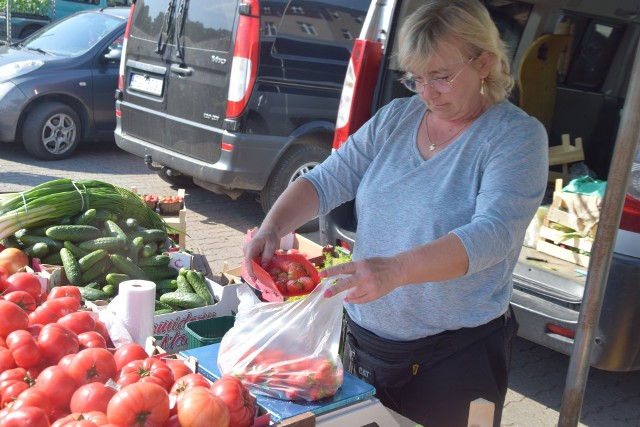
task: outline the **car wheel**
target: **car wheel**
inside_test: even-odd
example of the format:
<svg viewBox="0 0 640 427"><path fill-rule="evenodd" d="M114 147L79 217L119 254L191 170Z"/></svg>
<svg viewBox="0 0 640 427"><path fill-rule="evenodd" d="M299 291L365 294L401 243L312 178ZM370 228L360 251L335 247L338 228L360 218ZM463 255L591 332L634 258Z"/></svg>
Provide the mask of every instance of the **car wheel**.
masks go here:
<svg viewBox="0 0 640 427"><path fill-rule="evenodd" d="M321 163L329 156L330 152L322 147L311 145L296 145L286 152L272 173L265 187L261 192L260 199L261 205L263 210L266 214L289 184ZM300 227L297 231L303 233L318 231L318 220L317 218Z"/></svg>
<svg viewBox="0 0 640 427"><path fill-rule="evenodd" d="M185 175L171 169L165 166L157 171L157 175L164 181L168 183L173 187L182 188L190 188L195 186L195 185L191 176Z"/></svg>
<svg viewBox="0 0 640 427"><path fill-rule="evenodd" d="M59 160L67 158L75 151L80 142L81 128L80 120L76 112L70 107L61 103L50 102L39 105L28 114L24 123L22 135L25 148L34 157L44 160Z"/></svg>

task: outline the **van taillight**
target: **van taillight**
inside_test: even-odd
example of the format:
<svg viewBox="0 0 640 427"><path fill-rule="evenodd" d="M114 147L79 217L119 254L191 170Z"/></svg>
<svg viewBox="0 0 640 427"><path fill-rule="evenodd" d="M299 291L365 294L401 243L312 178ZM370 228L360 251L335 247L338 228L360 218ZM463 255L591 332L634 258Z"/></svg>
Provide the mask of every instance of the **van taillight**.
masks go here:
<svg viewBox="0 0 640 427"><path fill-rule="evenodd" d="M575 337L575 331L555 324L549 323L547 323L546 326L547 333L550 333L562 336L567 338L574 339Z"/></svg>
<svg viewBox="0 0 640 427"><path fill-rule="evenodd" d="M119 69L118 88L123 92L125 88L124 82L125 64L125 59L127 43L129 35L131 23L135 5L135 1L131 4L130 12L125 31L121 57Z"/></svg>
<svg viewBox="0 0 640 427"><path fill-rule="evenodd" d="M345 142L348 136L354 132L368 120L371 114L371 107L374 90L382 57L382 43L368 40L357 39L354 44L342 92L334 136L333 148L337 149ZM359 102L353 102L355 98Z"/></svg>
<svg viewBox="0 0 640 427"><path fill-rule="evenodd" d="M254 85L257 71L258 59L260 23L259 16L259 0L243 0L239 6L239 21L235 43L233 59L231 69L226 114L227 119L239 116L245 108L247 104Z"/></svg>
<svg viewBox="0 0 640 427"><path fill-rule="evenodd" d="M620 229L621 229L636 233L640 233L640 200L637 199L628 194L627 193L620 223Z"/></svg>

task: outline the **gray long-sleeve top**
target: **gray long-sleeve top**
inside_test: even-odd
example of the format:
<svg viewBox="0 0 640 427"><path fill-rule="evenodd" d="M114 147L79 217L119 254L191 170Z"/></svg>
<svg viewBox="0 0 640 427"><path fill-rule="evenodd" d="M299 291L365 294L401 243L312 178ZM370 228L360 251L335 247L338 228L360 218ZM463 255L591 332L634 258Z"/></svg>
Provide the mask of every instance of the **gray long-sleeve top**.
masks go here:
<svg viewBox="0 0 640 427"><path fill-rule="evenodd" d="M489 108L456 140L426 162L419 153L416 143L417 131L427 107L418 96L393 100L357 131L321 165L304 176L318 191L320 202L319 214L323 214L355 196L358 224L353 259L357 260L375 256L390 256L429 242L452 232L460 238L468 255L469 265L466 275L457 279L403 286L372 302L364 304L345 304L350 317L360 325L384 338L402 341L412 340L450 330L481 325L501 315L508 307L512 291L512 275L522 244L525 232L543 197L548 176L548 147L546 131L540 123L509 102L504 101Z"/></svg>

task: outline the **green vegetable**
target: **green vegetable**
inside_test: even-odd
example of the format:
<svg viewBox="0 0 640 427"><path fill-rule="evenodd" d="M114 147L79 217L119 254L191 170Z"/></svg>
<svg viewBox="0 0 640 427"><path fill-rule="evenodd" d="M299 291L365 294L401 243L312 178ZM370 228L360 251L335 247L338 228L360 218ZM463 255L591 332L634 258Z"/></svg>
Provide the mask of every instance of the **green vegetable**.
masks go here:
<svg viewBox="0 0 640 427"><path fill-rule="evenodd" d="M156 291L162 290L164 289L177 290L178 286L177 283L177 279L160 279L162 280L157 280L155 281L156 285Z"/></svg>
<svg viewBox="0 0 640 427"><path fill-rule="evenodd" d="M44 264L53 265L62 265L62 259L59 251L56 251L45 257L42 261Z"/></svg>
<svg viewBox="0 0 640 427"><path fill-rule="evenodd" d="M180 292L172 292L166 293L160 296L160 301L166 303L185 309L190 309L202 307L207 305L205 299L199 295L195 293L190 293Z"/></svg>
<svg viewBox="0 0 640 427"><path fill-rule="evenodd" d="M140 259L137 264L138 266L143 267L166 266L168 266L170 259L170 255L155 255L144 258Z"/></svg>
<svg viewBox="0 0 640 427"><path fill-rule="evenodd" d="M74 224L78 225L87 225L96 218L96 209L90 208L92 209L88 209L75 218Z"/></svg>
<svg viewBox="0 0 640 427"><path fill-rule="evenodd" d="M78 262L72 253L67 248L63 248L59 251L62 262L64 268L65 274L70 284L75 285L82 283L82 272L78 263Z"/></svg>
<svg viewBox="0 0 640 427"><path fill-rule="evenodd" d="M113 285L109 284L102 287L102 291L109 297L111 297L115 295L117 291L117 288Z"/></svg>
<svg viewBox="0 0 640 427"><path fill-rule="evenodd" d="M91 288L86 286L77 286L80 292L83 299L89 301L104 300L108 300L109 296L104 292L100 289Z"/></svg>
<svg viewBox="0 0 640 427"><path fill-rule="evenodd" d="M130 280L130 276L120 273L108 273L106 277L106 281L110 284L117 286L121 283L125 281Z"/></svg>
<svg viewBox="0 0 640 427"><path fill-rule="evenodd" d="M144 245L142 249L142 256L145 257L149 257L156 253L158 249L158 244L154 242L149 242L145 244Z"/></svg>
<svg viewBox="0 0 640 427"><path fill-rule="evenodd" d="M144 271L130 260L127 258L119 254L111 254L110 257L111 261L116 268L118 270L122 273L126 274L133 278L144 279L150 279L145 271Z"/></svg>
<svg viewBox="0 0 640 427"><path fill-rule="evenodd" d="M171 267L165 266L159 266L157 267L143 267L142 269L146 274L148 279L151 280L172 279L178 277L178 271Z"/></svg>
<svg viewBox="0 0 640 427"><path fill-rule="evenodd" d="M109 253L103 249L98 249L84 256L77 261L80 267L81 271L85 272L91 267L99 261L107 257Z"/></svg>
<svg viewBox="0 0 640 427"><path fill-rule="evenodd" d="M49 227L46 231L46 235L52 239L75 242L80 242L100 237L102 234L101 230L95 227L87 225L57 225Z"/></svg>
<svg viewBox="0 0 640 427"><path fill-rule="evenodd" d="M38 242L25 248L24 251L29 257L34 258L42 259L46 257L50 253L50 249L47 244L42 242Z"/></svg>
<svg viewBox="0 0 640 427"><path fill-rule="evenodd" d="M25 245L33 245L37 243L45 243L50 249L54 249L58 250L63 247L63 241L55 240L51 238L46 236L34 235L24 233L17 238Z"/></svg>
<svg viewBox="0 0 640 427"><path fill-rule="evenodd" d="M167 225L161 216L148 208L139 196L127 189L96 180L85 180L73 181L69 179L58 179L41 184L23 192L7 193L0 196L0 239L6 238L22 228L28 228L61 222L64 217L70 222L70 218L92 208L97 210L96 217L101 209L109 211L116 217L120 215L127 218L135 218L141 226L167 231L174 233L178 231Z"/></svg>
<svg viewBox="0 0 640 427"><path fill-rule="evenodd" d="M65 241L62 245L70 251L71 251L73 255L77 258L81 258L87 255L92 252L80 248L76 245L73 243L69 241Z"/></svg>
<svg viewBox="0 0 640 427"><path fill-rule="evenodd" d="M176 279L177 287L176 291L177 290L179 292L188 293L192 293L195 291L194 290L189 282L186 277L182 275L178 275Z"/></svg>
<svg viewBox="0 0 640 427"><path fill-rule="evenodd" d="M109 235L114 237L118 237L125 241L127 240L127 236L125 233L114 221L110 220L106 220L105 222L104 220L104 226L107 231L108 231Z"/></svg>
<svg viewBox="0 0 640 427"><path fill-rule="evenodd" d="M125 248L126 241L118 237L99 237L94 239L84 241L78 244L79 248L90 251L94 251L100 249L104 249L108 251L111 251Z"/></svg>
<svg viewBox="0 0 640 427"><path fill-rule="evenodd" d="M211 305L215 303L213 296L209 290L207 285L206 280L203 274L195 270L189 270L186 275L187 280L196 293L205 299L207 305Z"/></svg>
<svg viewBox="0 0 640 427"><path fill-rule="evenodd" d="M141 252L143 248L144 244L143 238L140 236L133 238L130 244L129 249L129 258L135 263L137 263L140 257Z"/></svg>
<svg viewBox="0 0 640 427"><path fill-rule="evenodd" d="M167 233L163 230L159 229L146 229L144 230L140 230L135 232L130 236L135 237L139 236L143 237L144 243L155 242L162 242L166 241L167 237Z"/></svg>
<svg viewBox="0 0 640 427"><path fill-rule="evenodd" d="M102 258L84 272L83 272L81 277L82 283L86 283L97 278L103 274L107 273L112 266L110 258Z"/></svg>

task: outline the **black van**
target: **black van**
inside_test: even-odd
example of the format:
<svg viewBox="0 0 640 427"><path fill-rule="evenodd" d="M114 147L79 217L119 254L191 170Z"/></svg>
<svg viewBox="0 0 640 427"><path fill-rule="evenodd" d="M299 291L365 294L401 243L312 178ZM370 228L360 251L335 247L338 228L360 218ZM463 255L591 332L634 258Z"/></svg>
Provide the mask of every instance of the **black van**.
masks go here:
<svg viewBox="0 0 640 427"><path fill-rule="evenodd" d="M548 130L551 154L560 151L563 156L562 135L569 135L572 149L581 153L566 163L551 166L549 173L549 191L541 212L553 202L556 174L568 178L585 174L606 182L612 170L620 170L621 165L612 164L618 133L632 79L639 81L632 68L640 37L636 1L633 5L625 0L583 0L578 2L547 0L484 0L504 40L510 49L513 73L519 90L514 91L512 101L543 122ZM566 354L571 354L581 311L583 307L588 266L578 248L569 248L573 238L568 232L552 249L546 236L540 232L533 246L524 244L513 276L514 288L511 303L520 324L519 335L539 344ZM630 172L630 179L619 228L613 237L596 232L594 240L589 236L577 240L596 244L606 238L613 249L607 284L590 358L591 365L599 369L615 371L640 370L640 348L638 341L640 320L640 145ZM361 35L356 41L341 100L334 144L335 150L380 108L395 98L413 95L398 81L403 74L394 58L396 30L405 17L425 0L389 0L371 4ZM323 245L332 245L349 252L356 245L357 213L351 200L320 219L320 240ZM529 83L526 64L533 59L533 83ZM621 186L626 183L614 181L608 184Z"/></svg>
<svg viewBox="0 0 640 427"><path fill-rule="evenodd" d="M116 99L117 126L115 134L117 146L143 158L168 183L184 185L191 182L217 193L238 197L243 190L259 191L261 204L265 213L288 184L326 158L331 150L339 100L354 40L359 35L369 3L362 0L325 1L285 0L138 0L133 2Z"/></svg>

